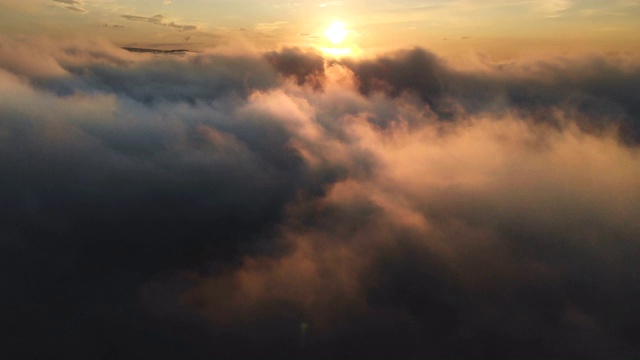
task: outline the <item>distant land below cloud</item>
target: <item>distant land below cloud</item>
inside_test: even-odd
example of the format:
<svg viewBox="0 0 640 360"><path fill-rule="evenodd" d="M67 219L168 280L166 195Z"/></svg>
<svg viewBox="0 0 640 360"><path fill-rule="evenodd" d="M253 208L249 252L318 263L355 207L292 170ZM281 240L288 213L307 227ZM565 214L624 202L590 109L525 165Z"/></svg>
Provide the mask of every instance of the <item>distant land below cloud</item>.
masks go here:
<svg viewBox="0 0 640 360"><path fill-rule="evenodd" d="M139 53L165 54L172 54L181 55L192 51L185 49L173 49L169 50L151 49L147 48L127 47L122 47L122 49L124 49L130 52Z"/></svg>

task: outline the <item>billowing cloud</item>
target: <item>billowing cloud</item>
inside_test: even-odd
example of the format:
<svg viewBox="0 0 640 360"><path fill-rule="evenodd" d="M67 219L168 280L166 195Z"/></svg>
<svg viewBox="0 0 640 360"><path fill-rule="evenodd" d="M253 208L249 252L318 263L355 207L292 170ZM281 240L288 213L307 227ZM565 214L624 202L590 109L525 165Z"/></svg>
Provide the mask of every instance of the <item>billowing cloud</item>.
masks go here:
<svg viewBox="0 0 640 360"><path fill-rule="evenodd" d="M640 62L631 57L539 58L498 65L482 61L472 67L460 68L425 50L415 49L362 60L328 60L313 51L287 49L261 54L242 51L191 53L180 57L130 53L106 43L3 38L0 45L0 232L3 323L12 330L2 351L34 358L57 352L72 358L208 358L231 359L272 358L454 358L635 358L640 340L637 235L640 231L639 84Z"/></svg>
<svg viewBox="0 0 640 360"><path fill-rule="evenodd" d="M306 83L312 84L317 88L321 87L324 80L324 75L325 61L321 54L312 51L306 52L296 48L287 48L280 51L274 51L264 55L269 62L277 71L285 76L290 76L294 77L298 85L302 85Z"/></svg>

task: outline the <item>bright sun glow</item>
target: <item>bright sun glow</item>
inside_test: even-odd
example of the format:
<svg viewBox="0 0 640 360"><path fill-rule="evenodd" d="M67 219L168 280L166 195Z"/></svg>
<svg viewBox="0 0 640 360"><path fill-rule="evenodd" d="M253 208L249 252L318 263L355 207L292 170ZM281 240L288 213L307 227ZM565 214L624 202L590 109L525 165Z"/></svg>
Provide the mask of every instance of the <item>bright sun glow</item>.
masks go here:
<svg viewBox="0 0 640 360"><path fill-rule="evenodd" d="M341 44L345 39L348 33L347 28L346 30L345 24L339 21L335 21L326 29L325 34L331 43L336 44Z"/></svg>

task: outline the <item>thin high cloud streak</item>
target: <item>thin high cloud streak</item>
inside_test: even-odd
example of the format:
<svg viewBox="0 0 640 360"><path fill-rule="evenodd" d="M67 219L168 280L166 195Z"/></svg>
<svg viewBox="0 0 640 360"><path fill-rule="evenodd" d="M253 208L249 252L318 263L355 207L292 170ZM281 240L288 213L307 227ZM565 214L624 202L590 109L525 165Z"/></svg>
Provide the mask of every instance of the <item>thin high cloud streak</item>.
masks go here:
<svg viewBox="0 0 640 360"><path fill-rule="evenodd" d="M56 3L57 3L66 9L75 12L84 14L89 12L85 9L81 7L82 3L78 1L72 0L52 0Z"/></svg>
<svg viewBox="0 0 640 360"><path fill-rule="evenodd" d="M147 17L143 16L131 15L122 15L122 19L123 18L130 21L144 22L156 25L166 26L177 29L181 31L185 31L196 30L198 26L192 25L188 25L178 24L172 21L171 22L167 21L165 16L159 14L153 16Z"/></svg>
<svg viewBox="0 0 640 360"><path fill-rule="evenodd" d="M367 60L327 61L316 53L293 49L261 54L244 51L215 52L175 57L129 53L105 43L4 38L0 45L0 204L2 322L13 329L1 351L28 359L54 353L73 358L334 358L409 359L430 356L454 358L636 358L640 336L637 235L640 230L640 159L638 155L638 62L623 58L543 59L498 66L490 64L459 70L426 50L414 49ZM310 324L303 348L300 343L300 323Z"/></svg>

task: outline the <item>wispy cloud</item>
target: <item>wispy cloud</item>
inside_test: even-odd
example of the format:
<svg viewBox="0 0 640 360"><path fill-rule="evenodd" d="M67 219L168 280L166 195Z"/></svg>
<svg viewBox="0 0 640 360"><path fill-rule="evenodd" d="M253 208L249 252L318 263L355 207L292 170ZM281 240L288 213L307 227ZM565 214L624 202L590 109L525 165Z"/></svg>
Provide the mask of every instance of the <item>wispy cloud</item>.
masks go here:
<svg viewBox="0 0 640 360"><path fill-rule="evenodd" d="M289 22L281 21L276 21L278 22L263 23L259 23L254 26L254 30L260 31L267 32L276 30L280 28L281 28Z"/></svg>
<svg viewBox="0 0 640 360"><path fill-rule="evenodd" d="M64 4L73 5L80 5L81 3L81 2L73 0L52 0L55 2Z"/></svg>
<svg viewBox="0 0 640 360"><path fill-rule="evenodd" d="M165 16L159 14L154 16L149 17L134 15L122 15L122 19L123 18L131 21L144 22L156 25L164 26L173 28L177 29L181 31L185 31L196 30L197 26L195 25L179 24L172 21L167 21Z"/></svg>
<svg viewBox="0 0 640 360"><path fill-rule="evenodd" d="M557 17L561 16L564 11L571 9L574 5L574 0L539 0L534 2L536 9L544 13L548 17Z"/></svg>
<svg viewBox="0 0 640 360"><path fill-rule="evenodd" d="M82 2L74 0L52 0L56 3L57 3L64 8L70 11L76 12L79 13L88 13L88 11L80 6L82 5Z"/></svg>

